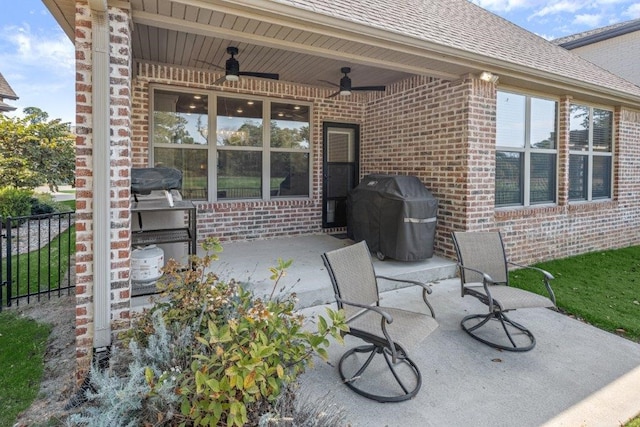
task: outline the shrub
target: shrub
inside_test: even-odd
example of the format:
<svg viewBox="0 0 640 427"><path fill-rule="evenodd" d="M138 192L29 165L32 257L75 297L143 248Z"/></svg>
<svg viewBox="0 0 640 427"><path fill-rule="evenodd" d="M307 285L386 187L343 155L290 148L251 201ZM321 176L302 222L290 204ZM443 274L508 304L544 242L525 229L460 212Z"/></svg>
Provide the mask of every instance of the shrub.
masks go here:
<svg viewBox="0 0 640 427"><path fill-rule="evenodd" d="M15 187L4 187L0 189L0 215L4 218L11 216L12 218L26 216L30 215L31 209L31 199L33 192L30 190L14 188Z"/></svg>
<svg viewBox="0 0 640 427"><path fill-rule="evenodd" d="M326 359L329 334L341 342L341 332L347 329L343 313L327 309L330 322L319 315L316 332L304 328L304 317L295 311L295 293L281 298L258 298L234 281L224 282L207 270L221 248L216 239L207 239L203 245L205 257L191 257L190 269L170 259L165 268L162 299L135 320L135 326L129 333L132 362L127 362L128 373L115 379L111 373L95 374L95 391L90 396L96 406L73 420L81 423L98 416L104 424L95 422L90 425L172 425L176 424L202 426L258 424L262 413L279 413L278 402L312 360L313 353ZM271 269L275 290L291 261L278 260L278 266Z"/></svg>
<svg viewBox="0 0 640 427"><path fill-rule="evenodd" d="M57 203L51 194L45 193L34 193L30 200L31 204L31 208L30 215L36 215L47 214L55 212L58 210Z"/></svg>

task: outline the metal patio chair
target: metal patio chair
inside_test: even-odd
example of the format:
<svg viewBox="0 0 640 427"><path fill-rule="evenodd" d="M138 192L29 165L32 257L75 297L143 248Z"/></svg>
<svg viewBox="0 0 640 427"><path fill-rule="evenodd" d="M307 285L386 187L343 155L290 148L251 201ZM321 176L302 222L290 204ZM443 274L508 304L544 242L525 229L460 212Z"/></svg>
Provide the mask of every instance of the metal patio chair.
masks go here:
<svg viewBox="0 0 640 427"><path fill-rule="evenodd" d="M420 343L438 327L433 309L427 300L427 294L431 293L431 288L421 282L402 280L375 275L370 252L364 240L353 245L324 253L322 257L331 279L336 296L338 308L344 309L350 331L345 333L361 339L367 343L349 350L341 357L338 368L342 379L349 388L362 396L381 402L396 402L410 399L418 393L422 383L421 373L416 365L408 356L409 348ZM423 299L429 310L429 314L388 307L380 307L379 302L378 279L382 279L410 283L421 287Z"/></svg>
<svg viewBox="0 0 640 427"><path fill-rule="evenodd" d="M457 254L462 296L469 295L475 297L488 306L488 313L467 315L461 322L462 329L475 339L495 348L510 351L522 352L531 350L536 344L534 335L525 327L507 317L506 312L513 310L527 308L555 306L555 296L549 282L554 278L550 273L538 268L516 264L507 260L500 232L453 232L452 236ZM540 273L549 298L532 292L509 286L508 265L536 270ZM491 319L499 322L500 326L493 329L482 326L489 326Z"/></svg>

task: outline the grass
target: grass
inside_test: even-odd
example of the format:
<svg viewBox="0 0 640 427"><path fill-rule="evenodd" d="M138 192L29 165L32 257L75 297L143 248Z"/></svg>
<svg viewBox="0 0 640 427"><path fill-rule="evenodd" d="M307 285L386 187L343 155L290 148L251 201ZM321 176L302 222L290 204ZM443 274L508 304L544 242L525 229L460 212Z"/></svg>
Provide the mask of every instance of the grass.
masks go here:
<svg viewBox="0 0 640 427"><path fill-rule="evenodd" d="M556 296L558 308L568 314L573 315L601 329L617 334L640 343L640 245L621 249L590 253L578 256L536 264L535 266L548 271L556 278L551 283ZM529 270L517 270L510 272L510 281L512 285L539 293L544 293L539 273Z"/></svg>
<svg viewBox="0 0 640 427"><path fill-rule="evenodd" d="M0 317L0 408L0 426L10 426L14 424L18 414L30 406L38 393L43 372L44 353L46 348L46 342L51 329L49 325L39 324L32 320L18 317L13 312L1 312Z"/></svg>

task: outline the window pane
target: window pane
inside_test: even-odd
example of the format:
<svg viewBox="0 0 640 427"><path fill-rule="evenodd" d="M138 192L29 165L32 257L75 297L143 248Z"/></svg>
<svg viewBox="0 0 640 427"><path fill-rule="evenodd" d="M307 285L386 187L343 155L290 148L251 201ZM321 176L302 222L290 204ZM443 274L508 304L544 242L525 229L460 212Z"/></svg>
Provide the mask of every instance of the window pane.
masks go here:
<svg viewBox="0 0 640 427"><path fill-rule="evenodd" d="M593 150L603 152L612 152L612 128L613 112L611 111L597 109L593 108Z"/></svg>
<svg viewBox="0 0 640 427"><path fill-rule="evenodd" d="M262 102L258 101L236 98L231 98L217 97L217 134L216 142L218 146L242 146L261 147L263 142L263 135Z"/></svg>
<svg viewBox="0 0 640 427"><path fill-rule="evenodd" d="M496 206L515 205L519 205L523 204L523 196L522 178L523 166L523 153L497 151L496 156L496 198L495 202Z"/></svg>
<svg viewBox="0 0 640 427"><path fill-rule="evenodd" d="M592 192L592 196L594 199L599 198L611 198L611 168L612 158L608 156L593 156L593 169Z"/></svg>
<svg viewBox="0 0 640 427"><path fill-rule="evenodd" d="M270 141L271 147L282 148L286 148L309 149L309 107L300 105L290 104L271 103L271 139Z"/></svg>
<svg viewBox="0 0 640 427"><path fill-rule="evenodd" d="M183 175L181 193L184 199L206 200L208 198L207 191L208 187L207 168L207 150L199 149L163 148L155 148L154 153L154 165L157 166L171 167L182 171Z"/></svg>
<svg viewBox="0 0 640 427"><path fill-rule="evenodd" d="M525 96L498 91L497 96L496 127L496 145L499 147L524 147L525 143Z"/></svg>
<svg viewBox="0 0 640 427"><path fill-rule="evenodd" d="M254 151L224 151L220 150L218 153L218 182L217 195L218 199L235 198L258 198L262 197L262 153Z"/></svg>
<svg viewBox="0 0 640 427"><path fill-rule="evenodd" d="M531 159L530 172L531 176L530 181L530 203L551 203L555 202L556 174L555 154L549 154L531 153Z"/></svg>
<svg viewBox="0 0 640 427"><path fill-rule="evenodd" d="M570 109L570 150L581 150L585 151L588 150L589 132L589 107L571 104Z"/></svg>
<svg viewBox="0 0 640 427"><path fill-rule="evenodd" d="M531 103L530 143L531 147L536 148L552 149L556 148L556 133L557 103L554 101L536 98L531 98Z"/></svg>
<svg viewBox="0 0 640 427"><path fill-rule="evenodd" d="M176 144L207 144L208 128L207 107L208 99L207 95L189 94L157 90L154 93L153 130L153 143Z"/></svg>
<svg viewBox="0 0 640 427"><path fill-rule="evenodd" d="M588 155L569 155L569 200L587 200L588 182Z"/></svg>
<svg viewBox="0 0 640 427"><path fill-rule="evenodd" d="M271 192L272 196L309 196L309 155L306 153L279 153L271 152Z"/></svg>

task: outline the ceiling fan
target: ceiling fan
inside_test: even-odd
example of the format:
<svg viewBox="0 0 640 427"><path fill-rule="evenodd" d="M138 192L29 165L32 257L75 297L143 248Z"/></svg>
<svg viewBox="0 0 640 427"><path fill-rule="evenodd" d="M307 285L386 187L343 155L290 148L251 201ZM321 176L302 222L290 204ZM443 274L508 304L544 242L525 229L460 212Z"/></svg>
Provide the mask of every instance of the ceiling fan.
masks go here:
<svg viewBox="0 0 640 427"><path fill-rule="evenodd" d="M239 80L239 76L247 76L264 78L268 79L279 80L279 74L258 72L240 71L240 65L238 61L235 57L239 51L237 47L233 46L229 46L225 49L231 57L227 59L224 67L225 75L214 82L213 84L220 84L226 81L234 82ZM205 61L197 60L197 62L205 63L220 69L224 69L222 67Z"/></svg>
<svg viewBox="0 0 640 427"><path fill-rule="evenodd" d="M334 97L338 95L350 95L354 91L384 91L386 86L361 86L353 87L352 84L351 79L348 75L351 71L351 67L342 67L341 71L344 75L340 80L340 85L324 80L319 80L340 88L338 91L330 95L329 98Z"/></svg>

